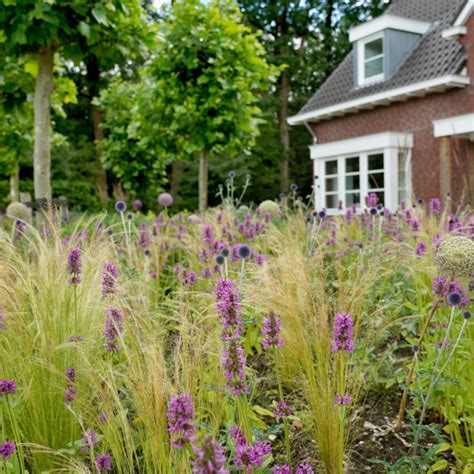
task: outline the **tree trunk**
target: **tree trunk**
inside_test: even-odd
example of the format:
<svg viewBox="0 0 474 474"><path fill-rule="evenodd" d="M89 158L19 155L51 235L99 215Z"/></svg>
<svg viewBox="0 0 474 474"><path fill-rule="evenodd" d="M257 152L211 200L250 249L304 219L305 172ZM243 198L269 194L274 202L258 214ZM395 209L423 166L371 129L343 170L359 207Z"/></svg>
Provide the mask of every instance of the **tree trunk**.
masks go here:
<svg viewBox="0 0 474 474"><path fill-rule="evenodd" d="M101 203L105 203L109 200L108 191L107 176L106 171L103 166L100 159L100 141L104 139L104 133L101 125L103 121L101 112L98 106L93 104L93 100L99 96L99 89L100 71L98 61L95 56L89 56L87 63L87 79L89 87L89 96L94 137L95 143L97 172L95 186L100 197Z"/></svg>
<svg viewBox="0 0 474 474"><path fill-rule="evenodd" d="M279 98L280 102L279 121L279 130L280 140L282 147L282 154L280 160L280 192L287 192L289 185L289 166L290 142L289 127L287 121L288 115L289 93L289 80L288 73L285 69L281 74L280 83Z"/></svg>
<svg viewBox="0 0 474 474"><path fill-rule="evenodd" d="M202 213L206 212L208 201L208 157L206 151L201 151L199 159L199 212Z"/></svg>
<svg viewBox="0 0 474 474"><path fill-rule="evenodd" d="M11 202L18 202L19 200L19 168L17 167L15 172L10 176L10 194Z"/></svg>
<svg viewBox="0 0 474 474"><path fill-rule="evenodd" d="M180 180L182 172L182 164L180 160L174 160L171 165L171 187L170 189L171 193L175 199L179 196L180 190Z"/></svg>
<svg viewBox="0 0 474 474"><path fill-rule="evenodd" d="M50 200L52 196L51 183L51 148L50 125L50 115L51 95L54 87L53 76L54 54L53 50L45 49L36 54L36 58L38 62L38 74L36 80L34 102L34 181L35 199L45 198Z"/></svg>

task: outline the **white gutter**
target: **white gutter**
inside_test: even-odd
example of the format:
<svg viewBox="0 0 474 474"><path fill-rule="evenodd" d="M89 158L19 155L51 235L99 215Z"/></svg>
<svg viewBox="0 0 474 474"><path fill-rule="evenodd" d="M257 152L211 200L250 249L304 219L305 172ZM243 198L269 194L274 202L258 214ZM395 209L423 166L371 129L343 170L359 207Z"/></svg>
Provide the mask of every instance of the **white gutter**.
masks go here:
<svg viewBox="0 0 474 474"><path fill-rule="evenodd" d="M466 4L461 12L453 24L453 26L461 26L465 25L471 14L474 9L474 0L468 0Z"/></svg>
<svg viewBox="0 0 474 474"><path fill-rule="evenodd" d="M399 101L403 101L413 97L421 97L433 92L437 92L456 87L464 87L470 84L470 80L468 76L454 75L449 75L438 78L429 80L374 94L320 109L289 117L287 121L289 125L296 125L311 121L316 122L336 116L341 116L353 112L365 109L371 109L378 105L387 105L392 102Z"/></svg>

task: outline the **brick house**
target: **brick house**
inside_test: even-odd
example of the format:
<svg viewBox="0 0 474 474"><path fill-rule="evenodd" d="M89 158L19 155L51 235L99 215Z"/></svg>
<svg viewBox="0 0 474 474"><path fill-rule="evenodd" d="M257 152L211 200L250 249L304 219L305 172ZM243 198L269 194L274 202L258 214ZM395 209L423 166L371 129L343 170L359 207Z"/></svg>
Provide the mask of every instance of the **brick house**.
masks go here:
<svg viewBox="0 0 474 474"><path fill-rule="evenodd" d="M352 29L349 34L353 47L351 52L296 116L289 117L289 125L305 124L315 139L309 150L314 164L316 207L326 207L329 213L336 213L339 204L363 203L369 192L376 192L386 207L395 210L401 199L421 198L425 200L451 193L452 199L470 201L474 190L474 0L394 0L384 14Z"/></svg>

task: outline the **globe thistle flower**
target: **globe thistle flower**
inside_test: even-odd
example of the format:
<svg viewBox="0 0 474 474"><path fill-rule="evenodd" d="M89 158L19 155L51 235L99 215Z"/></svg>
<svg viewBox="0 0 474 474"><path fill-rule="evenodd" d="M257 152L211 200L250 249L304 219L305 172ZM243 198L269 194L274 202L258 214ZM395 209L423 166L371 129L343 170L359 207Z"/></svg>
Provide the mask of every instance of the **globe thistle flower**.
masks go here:
<svg viewBox="0 0 474 474"><path fill-rule="evenodd" d="M132 205L134 210L139 211L141 208L142 210L143 205L142 201L139 199L135 199L137 200L134 200Z"/></svg>
<svg viewBox="0 0 474 474"><path fill-rule="evenodd" d="M112 353L120 351L121 347L119 341L122 335L123 331L123 319L120 309L111 307L107 310L104 331L104 335L107 341L104 345L107 351Z"/></svg>
<svg viewBox="0 0 474 474"><path fill-rule="evenodd" d="M332 351L337 352L340 350L343 350L348 353L352 353L354 350L353 339L354 333L352 316L350 314L342 313L337 313L334 323Z"/></svg>
<svg viewBox="0 0 474 474"><path fill-rule="evenodd" d="M244 355L244 350L237 338L233 338L228 341L227 348L224 349L222 360L222 364L224 369L224 374L227 380L226 387L234 396L238 397L245 393L247 393L249 389L245 382L245 373L246 359Z"/></svg>
<svg viewBox="0 0 474 474"><path fill-rule="evenodd" d="M6 460L10 459L12 455L16 450L16 446L14 442L9 440L4 440L0 446L0 457L1 459Z"/></svg>
<svg viewBox="0 0 474 474"><path fill-rule="evenodd" d="M72 385L68 385L65 391L64 396L64 401L67 405L71 405L77 398L77 391L76 387Z"/></svg>
<svg viewBox="0 0 474 474"><path fill-rule="evenodd" d="M182 448L188 443L192 443L196 440L194 420L195 419L193 402L190 395L186 392L180 395L174 395L170 400L167 414L168 424L168 431L173 438L171 442L171 446L178 449Z"/></svg>
<svg viewBox="0 0 474 474"><path fill-rule="evenodd" d="M238 250L239 257L244 260L248 259L251 255L252 251L249 247L245 245L241 245Z"/></svg>
<svg viewBox="0 0 474 474"><path fill-rule="evenodd" d="M426 243L423 241L419 241L416 246L415 253L418 258L423 257L421 256L425 255L427 248Z"/></svg>
<svg viewBox="0 0 474 474"><path fill-rule="evenodd" d="M240 297L238 289L234 285L232 280L224 278L219 278L216 287L216 309L221 321L222 328L221 339L226 340L233 337L237 337L241 335L243 325L241 317L242 312L240 304Z"/></svg>
<svg viewBox="0 0 474 474"><path fill-rule="evenodd" d="M116 202L115 206L115 210L120 213L122 214L126 211L127 207L127 206L125 202L121 200L120 200Z"/></svg>
<svg viewBox="0 0 474 474"><path fill-rule="evenodd" d="M343 395L338 393L337 392L335 396L334 403L337 405L348 405L351 403L352 399L350 395L347 392Z"/></svg>
<svg viewBox="0 0 474 474"><path fill-rule="evenodd" d="M228 174L229 178L233 179L234 177L235 179L236 175L235 171L230 171Z"/></svg>
<svg viewBox="0 0 474 474"><path fill-rule="evenodd" d="M279 401L274 402L274 406L272 410L272 412L276 417L281 418L285 418L291 416L292 412L292 411L290 407L286 402L282 400L277 400Z"/></svg>
<svg viewBox="0 0 474 474"><path fill-rule="evenodd" d="M264 318L261 333L263 337L262 344L265 349L272 347L282 347L284 340L280 335L281 327L281 321L277 314L273 311L269 311L271 312Z"/></svg>
<svg viewBox="0 0 474 474"><path fill-rule="evenodd" d="M15 230L14 237L14 241L17 241L21 239L25 232L25 225L23 221L17 220L15 223Z"/></svg>
<svg viewBox="0 0 474 474"><path fill-rule="evenodd" d="M171 206L172 206L174 200L172 195L169 193L168 193L164 192L166 193L161 193L158 197L158 202L160 206L167 208Z"/></svg>
<svg viewBox="0 0 474 474"><path fill-rule="evenodd" d="M451 236L439 244L436 254L436 259L441 271L445 274L450 276L472 278L474 275L474 241L462 236Z"/></svg>
<svg viewBox="0 0 474 474"><path fill-rule="evenodd" d="M318 212L318 216L320 219L324 219L326 216L327 215L326 210L323 209Z"/></svg>
<svg viewBox="0 0 474 474"><path fill-rule="evenodd" d="M378 197L376 193L369 193L368 197L367 198L367 206L370 208L376 208L378 201Z"/></svg>
<svg viewBox="0 0 474 474"><path fill-rule="evenodd" d="M433 281L433 293L432 291L433 296L438 296L446 301L446 304L448 304L447 299L450 293L457 293L460 295L461 299L460 303L457 305L459 309L468 304L469 304L470 300L466 293L466 292L462 285L459 281L455 279L449 280L444 276L436 276Z"/></svg>
<svg viewBox="0 0 474 474"><path fill-rule="evenodd" d="M6 379L0 379L0 397L1 397L5 395L9 395L13 394L16 390L17 386L16 382L14 380Z"/></svg>
<svg viewBox="0 0 474 474"><path fill-rule="evenodd" d="M467 320L471 319L472 315L471 312L466 310L467 311L464 311L462 315L465 320Z"/></svg>
<svg viewBox="0 0 474 474"><path fill-rule="evenodd" d="M225 258L227 258L229 256L230 252L228 248L226 247L225 247L221 249L221 255Z"/></svg>
<svg viewBox="0 0 474 474"><path fill-rule="evenodd" d="M219 443L209 435L206 435L203 440L200 446L194 446L193 450L195 458L191 461L192 472L196 474L228 474L228 472L225 468L225 458L224 451Z"/></svg>
<svg viewBox="0 0 474 474"><path fill-rule="evenodd" d="M290 190L294 192L295 191L298 189L298 185L296 183L292 183L290 186Z"/></svg>
<svg viewBox="0 0 474 474"><path fill-rule="evenodd" d="M220 266L224 265L225 263L225 259L222 255L218 255L216 258L216 264Z"/></svg>
<svg viewBox="0 0 474 474"><path fill-rule="evenodd" d="M310 464L308 463L303 463L299 465L298 465L295 470L295 474L314 474L314 472Z"/></svg>
<svg viewBox="0 0 474 474"><path fill-rule="evenodd" d="M292 472L291 467L287 464L280 466L274 466L273 471L274 474L292 474Z"/></svg>
<svg viewBox="0 0 474 474"><path fill-rule="evenodd" d="M111 458L109 454L107 453L99 453L101 454L97 455L95 463L96 463L96 467L98 472L103 472L110 471L111 469Z"/></svg>
<svg viewBox="0 0 474 474"><path fill-rule="evenodd" d="M370 215L375 216L377 213L377 208L373 207L369 209L371 210L369 211Z"/></svg>
<svg viewBox="0 0 474 474"><path fill-rule="evenodd" d="M83 433L83 438L82 442L83 444L82 451L87 453L93 450L94 448L98 443L99 442L95 431L91 429L87 430Z"/></svg>
<svg viewBox="0 0 474 474"><path fill-rule="evenodd" d="M441 215L442 210L440 198L433 198L432 200L431 198L429 205L429 209L431 214L437 216Z"/></svg>
<svg viewBox="0 0 474 474"><path fill-rule="evenodd" d="M81 281L80 277L81 273L81 255L80 250L77 246L69 252L68 257L68 274L72 277L67 281L71 284L79 284Z"/></svg>
<svg viewBox="0 0 474 474"><path fill-rule="evenodd" d="M104 264L103 270L102 281L102 292L103 296L105 296L116 293L116 284L118 276L118 267L113 263L109 262Z"/></svg>
<svg viewBox="0 0 474 474"><path fill-rule="evenodd" d="M462 302L462 297L460 293L456 292L450 292L447 297L446 300L447 304L450 306L459 306Z"/></svg>
<svg viewBox="0 0 474 474"><path fill-rule="evenodd" d="M145 249L144 251L144 255L147 257L151 257L152 253L150 249Z"/></svg>

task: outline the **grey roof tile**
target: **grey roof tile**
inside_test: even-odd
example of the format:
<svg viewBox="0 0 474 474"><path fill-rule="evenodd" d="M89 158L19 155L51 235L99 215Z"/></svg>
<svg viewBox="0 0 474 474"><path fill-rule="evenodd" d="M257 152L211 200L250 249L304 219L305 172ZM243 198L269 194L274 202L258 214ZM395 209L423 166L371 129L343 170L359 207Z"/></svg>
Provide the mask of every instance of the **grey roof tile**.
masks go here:
<svg viewBox="0 0 474 474"><path fill-rule="evenodd" d="M353 52L349 53L342 62L304 106L299 113L306 113L366 96L446 75L458 73L465 59L465 50L459 42L442 38L441 34L454 20L465 4L467 0L394 0L386 12L395 15L419 20L432 22L433 26L424 36L418 45L392 76L384 81L362 87L354 87L353 78Z"/></svg>

